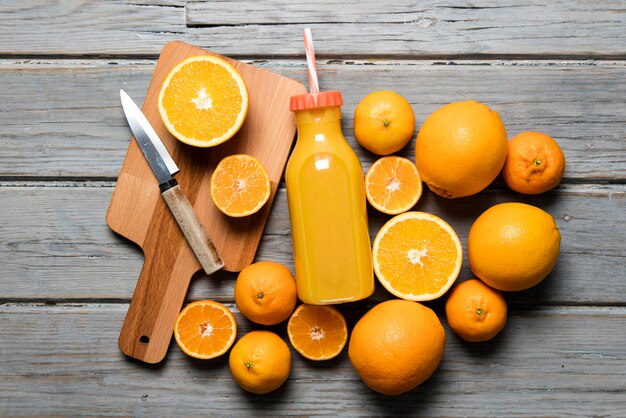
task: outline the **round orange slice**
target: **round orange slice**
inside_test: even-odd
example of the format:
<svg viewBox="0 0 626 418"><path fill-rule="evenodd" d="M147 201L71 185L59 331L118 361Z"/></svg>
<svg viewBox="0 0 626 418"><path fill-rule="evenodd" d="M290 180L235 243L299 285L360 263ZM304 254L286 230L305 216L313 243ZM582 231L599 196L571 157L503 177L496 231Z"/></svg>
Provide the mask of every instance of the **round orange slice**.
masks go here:
<svg viewBox="0 0 626 418"><path fill-rule="evenodd" d="M249 99L247 87L242 77L234 67L223 59L209 55L200 55L187 58L170 71L162 85L158 99L158 108L164 124L171 134L184 143L199 147L211 147L223 143L235 135L242 125L248 111Z"/></svg>
<svg viewBox="0 0 626 418"><path fill-rule="evenodd" d="M183 352L192 357L200 359L211 359L226 353L233 344L235 340L237 329L235 318L228 308L220 303L208 300L190 303L179 314L175 323L174 334L176 341Z"/></svg>
<svg viewBox="0 0 626 418"><path fill-rule="evenodd" d="M422 193L422 183L416 166L408 159L396 156L390 156L378 159L368 170L365 177L366 195L368 201L374 208L384 213L394 215L408 211L416 204Z"/></svg>
<svg viewBox="0 0 626 418"><path fill-rule="evenodd" d="M259 160L249 155L243 154L238 154L226 157L218 164L212 175L210 190L213 201L217 208L225 214L232 217L242 217L257 213L270 198L270 182L267 172Z"/></svg>
<svg viewBox="0 0 626 418"><path fill-rule="evenodd" d="M383 286L392 294L403 299L415 301L426 301L435 299L443 295L451 286L458 276L462 262L462 251L461 244L455 231L446 222L434 215L422 212L407 212L391 218L377 234L373 246L373 262L376 275Z"/></svg>
<svg viewBox="0 0 626 418"><path fill-rule="evenodd" d="M302 304L295 311L289 319L287 329L289 339L294 349L307 359L314 360L327 360L336 357L343 349L347 341L348 335L347 324L342 314L335 308L325 305L312 305Z"/></svg>

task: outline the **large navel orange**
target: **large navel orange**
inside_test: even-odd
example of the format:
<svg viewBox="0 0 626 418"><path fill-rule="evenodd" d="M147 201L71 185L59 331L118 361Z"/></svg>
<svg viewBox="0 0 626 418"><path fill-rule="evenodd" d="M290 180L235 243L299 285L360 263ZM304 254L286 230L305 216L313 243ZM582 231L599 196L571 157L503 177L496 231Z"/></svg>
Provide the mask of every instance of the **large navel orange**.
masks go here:
<svg viewBox="0 0 626 418"><path fill-rule="evenodd" d="M429 116L419 130L416 143L416 164L421 177L431 190L441 196L448 198L456 198L476 194L488 186L498 175L505 161L507 150L507 136L505 128L498 114L484 104L473 101L462 101L448 104L438 109Z"/></svg>
<svg viewBox="0 0 626 418"><path fill-rule="evenodd" d="M492 207L479 216L471 227L468 238L468 255L471 271L491 287L505 291L518 291L527 289L541 282L550 272L556 264L560 249L561 238L559 228L551 215L539 208L527 204L517 203L502 203Z"/></svg>
<svg viewBox="0 0 626 418"><path fill-rule="evenodd" d="M388 395L398 395L412 390L431 376L442 360L446 338L444 328L436 315L431 309L416 302L400 300L390 300L377 305L364 315L354 327L349 344L349 357L352 365L366 385L378 392Z"/></svg>

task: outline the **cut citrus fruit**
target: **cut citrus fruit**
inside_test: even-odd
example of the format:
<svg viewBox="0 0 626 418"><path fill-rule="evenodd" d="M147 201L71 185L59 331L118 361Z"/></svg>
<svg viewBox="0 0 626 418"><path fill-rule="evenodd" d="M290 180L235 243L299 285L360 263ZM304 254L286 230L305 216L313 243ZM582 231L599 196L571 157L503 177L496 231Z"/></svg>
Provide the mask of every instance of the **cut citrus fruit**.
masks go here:
<svg viewBox="0 0 626 418"><path fill-rule="evenodd" d="M222 143L231 138L240 128L247 114L249 101L247 86L239 73L231 64L220 58L209 55L200 55L187 58L170 71L162 85L158 99L159 112L164 123L169 132L184 143L199 147L211 147Z"/></svg>
<svg viewBox="0 0 626 418"><path fill-rule="evenodd" d="M383 286L391 293L400 298L415 301L424 301L436 299L444 294L454 282L459 274L462 262L462 249L457 234L446 222L434 215L422 212L407 212L390 219L378 232L373 245L373 262L376 275Z"/></svg>
<svg viewBox="0 0 626 418"><path fill-rule="evenodd" d="M225 353L233 345L237 331L235 318L228 308L218 302L204 300L191 303L180 312L175 323L174 334L176 341L183 352L192 357L200 359L212 359Z"/></svg>
<svg viewBox="0 0 626 418"><path fill-rule="evenodd" d="M295 349L303 356L311 360L327 360L335 357L341 352L345 345L348 337L347 325L343 315L336 309L330 306L324 305L319 306L303 304L296 309L289 320L287 329L290 342Z"/></svg>
<svg viewBox="0 0 626 418"><path fill-rule="evenodd" d="M270 183L268 175L262 164L254 157L244 154L239 154L226 157L218 164L212 176L210 189L212 198L217 208L225 214L232 217L242 217L256 213L270 198Z"/></svg>
<svg viewBox="0 0 626 418"><path fill-rule="evenodd" d="M366 193L367 199L374 208L384 213L394 215L408 211L416 204L420 197L422 192L422 183L416 167L411 161L405 158L394 156L380 158L372 165L367 172L365 177Z"/></svg>

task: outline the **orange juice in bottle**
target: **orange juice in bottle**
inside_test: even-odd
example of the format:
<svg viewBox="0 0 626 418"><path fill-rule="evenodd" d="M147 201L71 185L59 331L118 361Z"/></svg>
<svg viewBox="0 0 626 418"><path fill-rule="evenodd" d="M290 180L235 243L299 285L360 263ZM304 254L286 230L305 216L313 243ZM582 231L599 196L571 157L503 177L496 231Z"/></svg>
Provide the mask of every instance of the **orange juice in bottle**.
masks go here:
<svg viewBox="0 0 626 418"><path fill-rule="evenodd" d="M363 172L358 158L342 134L340 107L343 103L341 95L337 90L291 97L290 109L295 112L298 136L297 141L286 168L286 182L298 295L303 302L311 304L330 304L354 301L370 296L374 289L372 262L368 226ZM313 81L311 91L317 91L317 80Z"/></svg>

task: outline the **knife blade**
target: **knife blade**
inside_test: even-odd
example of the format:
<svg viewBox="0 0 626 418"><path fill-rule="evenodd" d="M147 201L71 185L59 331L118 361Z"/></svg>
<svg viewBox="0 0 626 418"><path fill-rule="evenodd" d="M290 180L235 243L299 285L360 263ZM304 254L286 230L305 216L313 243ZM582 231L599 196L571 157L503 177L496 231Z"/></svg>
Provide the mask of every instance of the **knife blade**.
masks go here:
<svg viewBox="0 0 626 418"><path fill-rule="evenodd" d="M123 110L134 137L153 172L158 182L161 193L175 219L206 274L209 275L222 268L224 264L218 252L198 218L191 204L173 176L179 169L156 132L141 110L122 88L120 94Z"/></svg>

